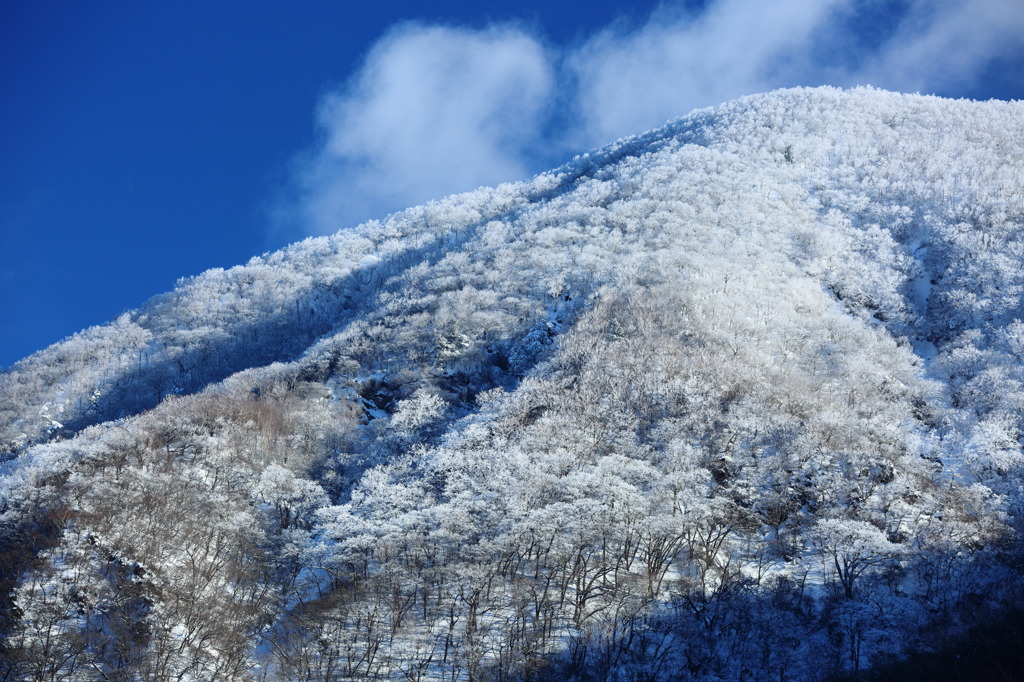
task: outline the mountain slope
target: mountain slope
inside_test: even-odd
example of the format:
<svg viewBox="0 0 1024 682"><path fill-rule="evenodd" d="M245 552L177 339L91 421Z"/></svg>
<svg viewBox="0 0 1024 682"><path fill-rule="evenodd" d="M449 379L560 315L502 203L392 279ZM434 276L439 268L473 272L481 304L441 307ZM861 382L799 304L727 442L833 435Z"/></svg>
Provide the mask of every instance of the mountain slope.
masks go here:
<svg viewBox="0 0 1024 682"><path fill-rule="evenodd" d="M94 328L18 363L2 376L5 575L14 592L3 624L14 674L228 679L261 674L280 679L626 677L817 679L941 644L981 615L1019 597L1014 528L1019 520L1024 341L1021 307L1024 107L1020 103L951 101L868 90L779 91L700 111L526 182L455 197L195 278L107 326Z"/></svg>

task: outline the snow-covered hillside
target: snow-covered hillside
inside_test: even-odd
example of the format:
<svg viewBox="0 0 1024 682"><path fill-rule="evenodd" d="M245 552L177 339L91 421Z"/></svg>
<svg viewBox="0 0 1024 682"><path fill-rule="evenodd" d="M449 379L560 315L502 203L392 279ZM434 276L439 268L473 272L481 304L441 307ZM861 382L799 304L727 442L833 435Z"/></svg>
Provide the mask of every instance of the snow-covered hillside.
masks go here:
<svg viewBox="0 0 1024 682"><path fill-rule="evenodd" d="M0 620L5 670L15 679L820 679L947 647L1020 600L1024 382L1024 103L954 101L870 90L799 89L744 98L615 143L532 180L452 197L194 278L138 309L29 357L0 376L2 580L11 593Z"/></svg>

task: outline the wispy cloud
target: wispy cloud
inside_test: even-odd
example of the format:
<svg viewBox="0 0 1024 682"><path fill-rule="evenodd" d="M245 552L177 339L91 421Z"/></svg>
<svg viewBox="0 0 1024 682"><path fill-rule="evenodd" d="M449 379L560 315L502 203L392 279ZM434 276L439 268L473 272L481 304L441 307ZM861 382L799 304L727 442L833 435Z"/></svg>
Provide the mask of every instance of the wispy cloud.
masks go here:
<svg viewBox="0 0 1024 682"><path fill-rule="evenodd" d="M602 32L568 57L569 69L578 81L578 106L584 143L596 144L652 127L692 109L715 104L743 95L791 83L805 71L809 48L816 32L821 30L840 0L789 0L769 3L758 0L717 0L698 16L661 7L642 28L628 32L611 29Z"/></svg>
<svg viewBox="0 0 1024 682"><path fill-rule="evenodd" d="M516 28L503 26L479 30L412 24L396 27L373 47L360 71L343 89L327 96L320 105L318 118L323 144L303 165L298 179L301 209L308 228L315 232L333 231L363 219L451 193L526 176L532 170L527 160L544 124L554 82L553 61L537 39Z"/></svg>
<svg viewBox="0 0 1024 682"><path fill-rule="evenodd" d="M322 143L300 161L289 218L307 232L322 233L449 193L525 177L566 155L659 125L694 108L713 105L741 95L786 86L871 84L891 89L952 94L967 88L993 61L1024 55L1024 3L1008 0L713 0L698 12L665 3L639 26L613 25L570 47L553 48L522 28L502 24L481 30L411 23L394 28L373 47L359 72L341 89L325 97L318 112Z"/></svg>
<svg viewBox="0 0 1024 682"><path fill-rule="evenodd" d="M877 52L866 55L859 69L847 75L847 79L867 82L882 87L906 91L940 92L972 87L974 80L992 61L1006 57L1016 58L1017 82L1024 84L1024 65L1019 60L1024 58L1024 3L1014 0L912 0L896 31Z"/></svg>

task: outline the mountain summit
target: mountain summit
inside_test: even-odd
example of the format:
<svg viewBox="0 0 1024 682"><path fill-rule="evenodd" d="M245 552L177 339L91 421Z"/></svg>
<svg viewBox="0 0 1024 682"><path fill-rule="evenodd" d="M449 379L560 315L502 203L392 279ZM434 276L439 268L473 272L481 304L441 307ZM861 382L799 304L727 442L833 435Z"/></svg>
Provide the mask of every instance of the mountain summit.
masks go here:
<svg viewBox="0 0 1024 682"><path fill-rule="evenodd" d="M1024 103L956 101L864 89L778 90L698 112L581 157L531 180L457 195L190 279L133 311L30 356L0 375L0 541L3 547L2 671L16 679L695 679L820 679L894 665L907 655L940 657L1020 602L1024 385ZM978 663L968 655L945 672Z"/></svg>

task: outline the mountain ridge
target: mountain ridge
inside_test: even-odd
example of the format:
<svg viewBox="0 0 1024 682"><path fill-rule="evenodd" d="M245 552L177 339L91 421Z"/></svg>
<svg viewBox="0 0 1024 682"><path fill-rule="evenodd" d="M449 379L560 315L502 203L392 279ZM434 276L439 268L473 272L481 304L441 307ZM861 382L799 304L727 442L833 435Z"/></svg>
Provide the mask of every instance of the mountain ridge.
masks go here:
<svg viewBox="0 0 1024 682"><path fill-rule="evenodd" d="M679 137L684 138L688 144L710 143L697 138L694 130L699 129L706 133L700 122L709 117L721 118L729 114L735 114L737 109L742 113L745 102L756 101L757 95L737 100L729 105L733 111L723 108L711 108L696 111L685 117L643 134L626 138L593 153L584 154L573 161L559 168L540 175L534 180L524 183L511 183L503 186L506 199L522 205L538 199L543 200L545 193L570 186L575 180L604 165L614 164L618 158L642 153L641 149L653 145L664 144L666 140ZM434 211L443 215L443 220L451 221L454 215L445 213L445 205L465 205L482 198L484 202L494 201L499 205L491 210L502 212L503 208L502 199L489 199L485 195L499 196L502 190L482 188L478 191L453 196L440 203L411 208L396 214L383 223L372 221L345 233L362 237L368 232L395 230L396 223L407 223L409 232L420 231L420 237L430 237L430 213ZM119 324L130 325L127 329L118 329L112 334L117 338L145 335L152 330L138 324L139 320L161 316L160 303L166 299L174 300L180 297L182 308L194 304L189 298L188 288L189 282L206 280L203 284L211 284L216 288L219 284L208 280L229 276L240 271L237 267L229 270L215 269L198 276L180 281L175 291L153 297L138 310L121 315L111 326ZM287 264L289 252L296 249L297 244L282 250L249 260L249 268L265 265ZM12 365L4 374L8 376L16 375L22 366L39 353L50 352L59 356L58 346L68 346L77 335ZM227 287L234 286L241 290L247 283L239 281L223 283ZM210 323L200 316L193 319L191 327ZM324 242L321 258L330 256L332 247ZM483 222L500 216L496 213L489 216L482 214L478 221ZM235 296L242 299L254 297L240 290ZM285 357L279 354L268 357L264 361L281 360ZM1012 198L1013 188L1003 185L1008 198ZM795 154L791 145L782 150L784 154ZM261 320L271 316L272 311L262 311ZM318 335L315 331L309 334L312 338L328 332L323 328ZM253 363L242 367L236 367L235 371L257 365ZM210 317L216 318L216 310L209 310ZM180 388L172 385L163 390L173 390ZM94 351L86 350L85 354L99 355ZM330 282L321 282L320 286L330 286ZM719 125L711 128L712 132L723 126ZM304 349L299 346L295 352L301 353ZM264 292L264 296L272 296L273 292ZM796 93L806 91L798 89L789 92ZM95 327L83 333L104 328ZM292 301L281 301L279 307L283 305ZM302 303L297 300L293 303L299 307ZM777 120L769 125L781 125ZM930 98L934 101L944 101L939 98ZM259 334L258 330L252 330L251 334ZM195 340L184 340L187 345ZM716 113L723 109L728 113ZM998 103L1009 106L1013 103ZM364 257L374 257L364 253ZM928 101L927 97L919 101ZM82 396L77 401L82 403Z"/></svg>
<svg viewBox="0 0 1024 682"><path fill-rule="evenodd" d="M996 612L1016 600L1023 393L1022 259L1024 255L1024 103L966 102L877 91L824 89L777 90L697 112L523 182L458 195L193 278L113 322L30 356L0 376L2 438L8 452L0 498L11 600L2 625L15 671L42 671L55 653L39 648L44 620L76 661L122 675L236 679L259 669L278 677L503 676L507 679L651 674L645 659L672 666L680 679L747 676L814 680L927 649L937 621L952 635L970 626L972 598ZM38 598L69 566L77 572L56 612ZM212 538L235 557L231 565L196 563L197 548ZM152 495L171 498L184 523L153 508ZM383 634L354 644L372 611ZM205 617L187 609L201 594L217 606ZM767 625L775 619L808 634L803 642ZM103 568L102 552L144 575ZM263 597L243 597L240 585L260 585ZM333 674L327 660L347 660L348 672ZM76 608L95 616L96 627L76 621ZM83 584L99 596L79 606ZM136 640L111 633L142 627Z"/></svg>

